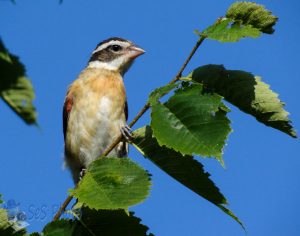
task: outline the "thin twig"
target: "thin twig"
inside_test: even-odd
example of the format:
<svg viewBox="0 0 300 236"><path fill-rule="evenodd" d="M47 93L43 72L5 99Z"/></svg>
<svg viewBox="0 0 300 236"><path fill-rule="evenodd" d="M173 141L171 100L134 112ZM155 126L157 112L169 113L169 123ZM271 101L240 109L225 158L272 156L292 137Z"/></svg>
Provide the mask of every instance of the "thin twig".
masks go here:
<svg viewBox="0 0 300 236"><path fill-rule="evenodd" d="M60 207L59 209L53 218L53 221L58 220L62 214L65 210L66 208L73 198L71 195L69 195Z"/></svg>
<svg viewBox="0 0 300 236"><path fill-rule="evenodd" d="M205 36L201 36L195 45L185 61L178 72L174 79L169 82L169 84L172 84L178 81L181 77L184 70L199 47L202 43L206 37ZM72 199L72 196L69 195L63 203L58 211L55 215L53 219L54 220L58 220L63 212L64 212L66 208ZM140 118L150 107L150 103L147 103L134 118L129 124L129 127L132 127ZM102 154L101 156L107 156L116 146L122 140L123 136L119 135L115 140Z"/></svg>

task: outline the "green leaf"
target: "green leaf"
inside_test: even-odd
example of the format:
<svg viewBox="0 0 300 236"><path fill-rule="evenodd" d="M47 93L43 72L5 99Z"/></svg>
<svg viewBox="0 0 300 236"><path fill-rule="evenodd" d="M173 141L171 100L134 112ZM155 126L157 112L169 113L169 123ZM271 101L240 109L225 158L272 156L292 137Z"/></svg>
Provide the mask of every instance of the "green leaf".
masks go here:
<svg viewBox="0 0 300 236"><path fill-rule="evenodd" d="M95 235L114 236L120 236L118 235L127 236L141 236L154 235L152 234L148 234L147 232L149 228L141 223L141 219L136 217L133 212L126 212L123 210L103 210L95 211L97 210L84 209L84 214L83 212L82 220L85 226L91 230ZM85 234L79 234L82 235L87 235Z"/></svg>
<svg viewBox="0 0 300 236"><path fill-rule="evenodd" d="M80 203L83 203L90 208L99 209L126 209L130 206L140 203L148 196L151 183L147 172L128 158L100 158L92 163L89 167L87 172L82 180L76 189L70 191L73 196L77 198Z"/></svg>
<svg viewBox="0 0 300 236"><path fill-rule="evenodd" d="M211 202L215 204L226 204L227 202L224 196L220 192L213 182L209 178L210 174L204 171L202 164L197 161L191 156L184 156L178 152L168 148L159 146L153 134L150 126L146 126L133 131L133 138L134 136L133 144L143 155L148 158L165 172L171 176L179 182L187 187L199 195Z"/></svg>
<svg viewBox="0 0 300 236"><path fill-rule="evenodd" d="M62 219L63 220L54 221L47 224L43 230L43 236L69 236L76 235L74 233L76 229L77 224L76 222L72 220ZM77 235L79 235L78 233Z"/></svg>
<svg viewBox="0 0 300 236"><path fill-rule="evenodd" d="M255 28L259 29L259 30L264 33L271 34L274 32L273 26L277 23L278 17L274 16L271 11L267 10L264 6L253 2L236 2L231 5L227 11L226 16L226 17L231 19L235 22L239 22L244 25L250 25Z"/></svg>
<svg viewBox="0 0 300 236"><path fill-rule="evenodd" d="M3 202L2 198L2 194L0 194L0 204L4 203Z"/></svg>
<svg viewBox="0 0 300 236"><path fill-rule="evenodd" d="M16 56L9 53L0 38L0 96L14 112L28 124L36 124L36 112L32 102L35 97L33 88L31 83L28 79L25 74L25 69L23 65Z"/></svg>
<svg viewBox="0 0 300 236"><path fill-rule="evenodd" d="M225 18L221 18L223 19L218 20L215 24L209 27L201 33L199 35L203 35L208 38L211 39L217 40L221 42L236 42L240 40L242 38L249 37L256 38L260 36L260 32L258 29L254 28L250 25L242 25L238 23L234 23L231 19Z"/></svg>
<svg viewBox="0 0 300 236"><path fill-rule="evenodd" d="M278 94L271 90L269 85L261 81L261 77L254 76L250 73L237 70L227 70L221 65L206 65L196 69L189 74L188 77L197 82L203 83L204 86L221 95L228 101L244 112L252 115L259 121L265 124L281 131L293 137L297 137L296 133L293 129L291 122L288 117L288 112L284 110L284 103L278 99Z"/></svg>
<svg viewBox="0 0 300 236"><path fill-rule="evenodd" d="M169 175L179 182L197 194L215 205L243 226L240 220L226 207L227 201L223 195L210 178L210 174L204 171L203 165L197 161L191 156L182 156L180 153L168 148L159 146L154 136L150 127L146 126L134 131L133 134L134 139L133 144L142 154Z"/></svg>
<svg viewBox="0 0 300 236"><path fill-rule="evenodd" d="M4 229L10 226L9 222L8 224L8 219L6 210L1 208L0 209L0 229Z"/></svg>
<svg viewBox="0 0 300 236"><path fill-rule="evenodd" d="M43 236L83 236L87 235L116 236L122 235L123 236L142 236L153 235L151 234L147 234L148 228L147 226L141 224L141 219L135 217L131 211L128 215L124 210L102 210L98 211L85 208L81 220L70 220L64 219L52 222L46 225L43 231Z"/></svg>
<svg viewBox="0 0 300 236"><path fill-rule="evenodd" d="M26 231L25 229L21 229L17 226L15 222L11 221L10 222L7 215L7 211L4 209L0 208L0 235L3 236L26 236Z"/></svg>
<svg viewBox="0 0 300 236"><path fill-rule="evenodd" d="M213 25L210 26L201 33L197 31L196 32L198 35L223 42L236 42L243 38L247 37L256 38L260 36L261 32L263 33L272 34L274 31L273 27L276 23L278 19L275 15L274 17L271 12L265 9L264 6L255 3L249 2L236 2L231 5L226 14L226 17L222 17L216 21Z"/></svg>
<svg viewBox="0 0 300 236"><path fill-rule="evenodd" d="M156 89L152 92L151 93L149 96L148 102L151 104L156 103L161 97L165 95L178 86L178 84L168 84L168 85L160 87Z"/></svg>
<svg viewBox="0 0 300 236"><path fill-rule="evenodd" d="M195 154L205 157L216 157L222 164L222 150L225 144L227 137L231 130L230 127L230 122L226 115L226 111L222 108L226 106L221 102L222 97L216 94L208 93L204 93L201 85L193 85L195 86L185 87L178 90L175 93L166 103L162 104L159 102L152 103L151 120L151 125L154 134L157 139L159 144L171 148L184 154L191 155Z"/></svg>

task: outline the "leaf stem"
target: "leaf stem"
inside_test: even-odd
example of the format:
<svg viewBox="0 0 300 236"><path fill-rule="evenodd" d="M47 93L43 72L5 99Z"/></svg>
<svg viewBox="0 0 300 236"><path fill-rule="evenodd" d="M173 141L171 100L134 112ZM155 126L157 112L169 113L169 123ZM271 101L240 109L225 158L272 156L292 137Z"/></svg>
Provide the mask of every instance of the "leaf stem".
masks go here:
<svg viewBox="0 0 300 236"><path fill-rule="evenodd" d="M174 79L169 82L168 84L173 84L177 82L181 77L184 70L192 58L199 47L205 39L206 37L202 35L198 40L188 56L179 70ZM58 220L68 205L71 201L73 197L69 195L63 203L55 215L53 219L53 221ZM148 103L144 105L144 106L140 111L129 124L129 127L132 127L145 113L150 107L150 103ZM115 140L102 154L101 156L107 156L116 146L122 139L122 134L115 139Z"/></svg>

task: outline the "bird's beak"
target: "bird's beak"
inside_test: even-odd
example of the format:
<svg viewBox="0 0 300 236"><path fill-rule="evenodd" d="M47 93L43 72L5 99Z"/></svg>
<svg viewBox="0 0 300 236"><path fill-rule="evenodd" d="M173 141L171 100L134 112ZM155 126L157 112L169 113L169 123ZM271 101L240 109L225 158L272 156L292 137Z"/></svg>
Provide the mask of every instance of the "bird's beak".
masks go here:
<svg viewBox="0 0 300 236"><path fill-rule="evenodd" d="M129 48L130 59L134 59L139 56L145 53L145 51L141 48L135 45L131 46Z"/></svg>

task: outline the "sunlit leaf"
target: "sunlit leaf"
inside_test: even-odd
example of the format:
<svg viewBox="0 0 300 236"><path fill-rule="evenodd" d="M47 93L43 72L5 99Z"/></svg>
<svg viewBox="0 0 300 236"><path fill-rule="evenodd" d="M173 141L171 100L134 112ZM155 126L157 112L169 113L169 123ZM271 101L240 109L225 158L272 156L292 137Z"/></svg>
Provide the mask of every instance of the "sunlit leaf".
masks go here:
<svg viewBox="0 0 300 236"><path fill-rule="evenodd" d="M16 56L10 54L4 46L3 42L0 39L0 96L17 115L21 118L28 124L36 124L36 112L32 102L35 97L33 88L30 80L26 77L25 73L25 69L23 65Z"/></svg>
<svg viewBox="0 0 300 236"><path fill-rule="evenodd" d="M264 6L253 2L236 2L231 5L227 11L226 16L226 17L231 19L235 22L239 22L244 25L250 25L255 28L259 29L259 30L264 33L271 34L274 32L273 26L277 23L278 17L274 16L271 11L267 10Z"/></svg>
<svg viewBox="0 0 300 236"><path fill-rule="evenodd" d="M7 213L5 209L0 208L0 229L4 229L10 226L8 222L8 220Z"/></svg>
<svg viewBox="0 0 300 236"><path fill-rule="evenodd" d="M240 40L241 38L248 37L256 38L260 36L260 31L257 29L249 25L244 26L238 23L233 23L231 19L223 18L213 25L209 27L202 33L200 33L204 35L208 38L213 39L223 42L235 42Z"/></svg>
<svg viewBox="0 0 300 236"><path fill-rule="evenodd" d="M89 167L84 177L76 189L70 191L73 196L78 199L79 202L93 209L126 209L130 206L135 205L143 201L148 196L151 183L148 173L138 165L128 158L100 158L92 163Z"/></svg>
<svg viewBox="0 0 300 236"><path fill-rule="evenodd" d="M0 235L3 236L26 236L26 230L24 229L20 229L16 223L12 221L9 221L8 217L7 212L5 209L0 208Z"/></svg>
<svg viewBox="0 0 300 236"><path fill-rule="evenodd" d="M226 106L221 102L222 97L216 94L210 93L204 93L201 85L195 85L193 86L179 89L175 93L167 102L163 104L158 101L152 102L151 121L151 125L154 134L161 146L164 145L182 153L183 154L194 155L192 154L200 155L204 157L215 157L222 163L222 151L227 137L231 130L230 127L230 122L226 115L226 111L222 108Z"/></svg>
<svg viewBox="0 0 300 236"><path fill-rule="evenodd" d="M155 103L163 96L165 95L178 86L177 84L168 84L168 85L161 87L160 87L156 89L152 92L151 93L149 96L149 102L150 104Z"/></svg>
<svg viewBox="0 0 300 236"><path fill-rule="evenodd" d="M266 33L271 34L275 31L272 27L277 23L278 18L271 14L273 13L264 8L264 6L251 2L236 2L231 5L226 14L226 17L222 17L216 21L213 25L210 26L201 33L196 30L196 33L207 38L217 40L221 42L234 42L238 41L243 38L248 37L256 38L260 36L261 33Z"/></svg>
<svg viewBox="0 0 300 236"><path fill-rule="evenodd" d="M133 134L134 139L133 144L142 154L169 175L188 188L200 196L214 204L240 224L243 225L238 218L226 207L227 201L223 195L210 178L210 174L205 171L202 164L194 159L192 156L182 156L180 153L168 148L159 146L154 136L150 127L146 126L134 131Z"/></svg>
<svg viewBox="0 0 300 236"><path fill-rule="evenodd" d="M297 136L288 117L288 112L284 110L284 103L278 99L278 94L272 91L269 85L261 81L261 78L250 73L236 70L227 70L221 65L207 65L198 68L190 73L188 77L197 82L203 83L205 87L223 96L228 101L243 111L254 116L259 121L265 124L288 134L293 137Z"/></svg>

